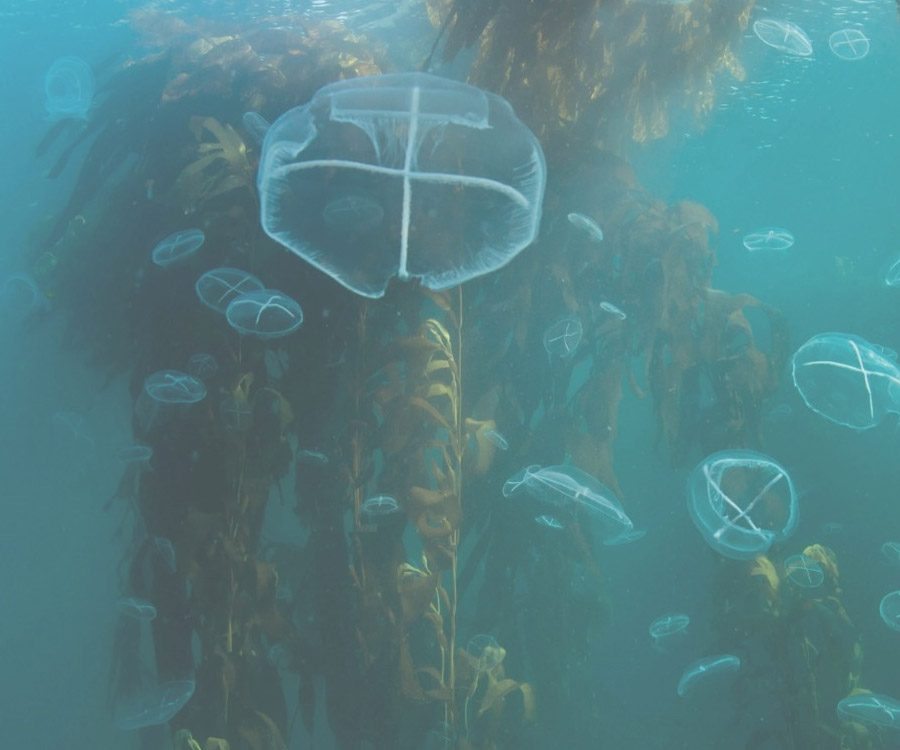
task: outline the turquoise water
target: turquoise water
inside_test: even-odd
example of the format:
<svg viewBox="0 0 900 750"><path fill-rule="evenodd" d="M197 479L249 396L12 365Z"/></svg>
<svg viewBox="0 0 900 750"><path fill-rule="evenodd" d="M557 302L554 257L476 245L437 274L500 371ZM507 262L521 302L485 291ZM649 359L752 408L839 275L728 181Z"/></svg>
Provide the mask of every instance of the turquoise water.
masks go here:
<svg viewBox="0 0 900 750"><path fill-rule="evenodd" d="M611 616L602 624L591 619L598 595L589 568L555 537L554 523L529 524L501 503L500 485L524 464L567 464L562 433L545 417L555 400L574 397L592 364L576 359L569 380L566 353L555 361L541 345L541 332L529 331L532 348L508 366L508 380L543 404L516 426L499 425L509 449L471 492L484 499L461 543L460 568L489 529L495 552L478 566L460 603L460 643L486 629L507 649L507 676L534 684L538 705L534 722L524 727L510 721L496 742L508 748L801 748L813 719L802 708L810 669L791 664L804 636L822 660L864 644L861 687L900 699L897 634L878 616L881 598L900 586L900 570L881 554L882 543L900 539L897 417L858 433L810 411L793 384L789 361L777 372L779 386L761 402L761 437L748 447L772 456L788 471L797 489L798 526L789 539L771 552L775 564L817 542L833 549L840 567L839 599L848 617L832 632L820 605L784 598L773 628L730 615L737 577L694 527L685 500L689 472L705 456L695 444L684 461L673 463L658 435L652 397L638 398L626 384L619 408L614 467L630 518L647 537L621 546L593 546ZM794 2L755 4L748 29L735 44L747 79L717 73L715 108L701 121L675 111L667 137L623 149L643 189L669 205L686 199L706 206L718 222L713 287L734 294L749 294L784 314L792 352L818 332L846 332L888 348L900 348L899 290L884 285L884 273L900 255L897 197L900 184L900 23L891 1ZM172 288L143 286L151 270L123 278L92 257L84 257L76 275L86 294L41 299L41 311L23 320L8 314L1 325L0 471L6 504L0 560L5 577L0 635L5 651L0 730L6 745L73 748L170 747L166 728L123 732L113 721L116 691L109 688L116 639L122 637L117 602L135 586L128 555L144 543L152 511L109 499L122 493L117 450L136 441L135 388L150 371L184 365L163 355L167 326L180 336L179 323L154 311L181 307L205 261ZM23 272L76 184L77 168L46 179L60 147L40 159L34 152L51 123L44 109L44 74L59 56L80 56L94 66L100 86L126 58L153 52L130 22L129 11L147 7L179 19L209 18L233 28L291 12L314 22L332 18L383 43L397 69L411 68L426 55L435 34L419 3L173 2L8 2L0 13L0 42L8 73L0 81L7 114L0 126L2 229L1 281ZM310 455L338 454L328 433L343 412L340 399L329 408L330 386L346 378L352 357L342 333L317 349L272 348L255 377L285 391L302 424L288 442L298 467L273 482L258 558L276 562L282 584L301 591L315 569L315 522L292 512ZM269 269L267 282L305 289L303 325L333 331L354 318L354 299L285 252ZM328 711L328 669L317 672L314 729L293 722L289 748L384 747L352 735L362 723L380 727L378 713ZM139 346L111 366L97 357L114 326L78 331L79 307L111 287L145 307L132 334ZM751 25L762 18L789 19L804 28L814 47L809 57L789 56L760 42ZM742 667L706 689L675 692L685 668L699 659L733 650ZM518 304L515 276L500 276L496 286L474 282L485 323L471 335L490 337L490 318ZM864 28L872 49L862 61L840 61L828 48L829 33L841 27ZM691 616L687 634L656 650L647 628L656 617L677 612ZM744 236L767 227L785 228L795 240L786 250L747 250ZM122 236L122 256L189 226L148 226ZM318 638L322 605L292 592L292 618ZM301 373L328 361L314 404L298 393ZM152 677L163 658L145 634L134 660ZM824 686L820 721L838 730L836 702L847 693ZM534 513L569 528L580 511L536 505ZM535 293L534 314L549 325L566 310ZM430 725L393 740L397 748L444 746L424 737ZM421 544L411 524L401 537L410 563L418 565ZM543 228L582 207L544 206ZM435 72L464 79L471 52ZM288 720L298 702L296 677L284 678ZM900 747L900 733L873 732L874 747ZM187 653L198 665L204 657L197 635L187 641ZM194 437L174 430L168 449L176 453ZM383 325L394 309L375 304L372 326ZM343 570L354 551L335 552L335 570ZM642 360L633 358L636 381L647 390ZM508 268L519 274L532 247ZM552 258L540 263L541 273L552 277ZM330 531L353 520L339 514ZM88 151L82 147L71 159L77 166ZM196 611L184 620L199 631ZM661 88L680 85L676 73Z"/></svg>

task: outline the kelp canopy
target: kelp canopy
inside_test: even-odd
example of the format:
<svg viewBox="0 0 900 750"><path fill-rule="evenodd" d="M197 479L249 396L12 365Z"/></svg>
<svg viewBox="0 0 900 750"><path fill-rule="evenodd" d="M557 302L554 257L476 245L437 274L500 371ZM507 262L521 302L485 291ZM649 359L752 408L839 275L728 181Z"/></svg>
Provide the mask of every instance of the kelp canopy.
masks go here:
<svg viewBox="0 0 900 750"><path fill-rule="evenodd" d="M72 196L50 225L37 231L30 263L36 280L69 322L69 341L111 372L129 371L137 404L145 376L162 369L184 369L189 356L205 351L219 363L203 402L167 422L135 417L135 436L154 448L153 468L123 482L120 501L136 510L124 592L153 602L156 680L195 678L197 692L172 722L180 747L280 748L303 727L313 733L321 705L340 748L541 747L556 727L572 723L571 699L560 686L608 614L601 567L589 536L568 522L557 541L539 539L530 514L498 500L504 480L526 464L572 462L613 488L631 510L635 507L613 471L618 412L625 388L653 399L661 440L676 463L705 451L757 443L761 403L774 388L787 351L780 314L752 297L711 289L717 224L705 207L685 202L668 205L642 189L625 160L624 142L665 135L669 107L690 105L699 116L710 110L717 70L740 71L732 49L745 25L750 3L707 0L678 6L554 0L473 2L428 3L450 58L464 45L480 44L470 80L506 96L544 142L550 177L540 239L502 271L441 294L398 283L378 302L357 298L272 242L260 229L255 181L259 144L241 123L246 110L273 119L333 80L390 71L388 51L336 24L274 18L255 28L189 23L149 11L133 17L149 51L121 63L105 82L86 126L61 123L49 130L38 155L56 159L49 176L80 169ZM239 337L195 297L196 277L216 265L245 269L300 301L307 319L299 333L273 343ZM147 689L133 630L124 624L116 641L111 703ZM189 260L165 270L150 265L150 250L161 237L191 226L204 229L206 245ZM287 502L284 480L291 475L302 539L274 542L263 534L266 506ZM546 359L541 340L547 327L565 315L581 320L584 339L572 359ZM599 245L565 221L571 211L601 222L605 238ZM521 590L530 592L526 609L558 612L566 627L549 634L547 619L522 617ZM157 538L172 539L178 567L166 572L151 553ZM401 511L380 517L367 511L367 498L390 494ZM465 649L470 636L490 632L497 638L487 654ZM752 323L769 327L765 352ZM490 431L503 432L510 448L501 452ZM628 312L625 319L609 314L607 300ZM553 637L553 658L538 645ZM88 154L74 164L81 143Z"/></svg>

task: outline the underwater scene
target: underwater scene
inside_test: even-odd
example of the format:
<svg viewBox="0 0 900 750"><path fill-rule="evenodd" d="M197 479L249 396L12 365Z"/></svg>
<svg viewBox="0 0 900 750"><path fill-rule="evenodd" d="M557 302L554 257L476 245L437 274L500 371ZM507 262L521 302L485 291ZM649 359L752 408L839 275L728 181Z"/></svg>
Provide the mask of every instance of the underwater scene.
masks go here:
<svg viewBox="0 0 900 750"><path fill-rule="evenodd" d="M0 729L4 747L142 750L898 750L900 742L900 8L895 0L7 0L0 11L3 60L0 294L0 494L3 498Z"/></svg>

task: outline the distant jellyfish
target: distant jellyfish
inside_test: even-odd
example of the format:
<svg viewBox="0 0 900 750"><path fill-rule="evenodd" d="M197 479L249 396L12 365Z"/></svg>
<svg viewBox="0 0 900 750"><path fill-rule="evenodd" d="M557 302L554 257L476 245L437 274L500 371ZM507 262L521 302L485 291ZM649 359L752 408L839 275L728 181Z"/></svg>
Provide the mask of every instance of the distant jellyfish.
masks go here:
<svg viewBox="0 0 900 750"><path fill-rule="evenodd" d="M568 221L575 227L585 233L588 238L592 241L598 243L602 241L604 237L601 227L590 217L580 213L568 213Z"/></svg>
<svg viewBox="0 0 900 750"><path fill-rule="evenodd" d="M895 730L900 729L900 702L888 696L874 693L858 693L844 698L838 703L837 712L840 720L845 723L857 723L867 727Z"/></svg>
<svg viewBox="0 0 900 750"><path fill-rule="evenodd" d="M301 449L296 452L296 461L302 463L314 466L324 466L328 464L329 460L328 456L321 452L307 449Z"/></svg>
<svg viewBox="0 0 900 750"><path fill-rule="evenodd" d="M839 333L823 333L812 337L797 350L792 359L793 382L808 407L825 418L852 429L865 430L878 425L889 412L900 413L900 366L890 353L858 336Z"/></svg>
<svg viewBox="0 0 900 750"><path fill-rule="evenodd" d="M505 266L537 237L547 168L539 142L501 97L466 84L420 72L357 77L324 86L304 105L285 112L268 128L261 152L258 181L263 229L274 239L354 293L371 298L382 297L391 279L419 279L422 285L435 291L452 287Z"/></svg>
<svg viewBox="0 0 900 750"><path fill-rule="evenodd" d="M205 398L207 390L205 385L197 378L175 370L161 370L149 376L144 382L144 390L154 401L167 404L193 404Z"/></svg>
<svg viewBox="0 0 900 750"><path fill-rule="evenodd" d="M791 22L768 18L764 18L753 23L753 30L756 36L767 45L787 54L797 56L806 57L812 55L813 49L811 41L802 28Z"/></svg>
<svg viewBox="0 0 900 750"><path fill-rule="evenodd" d="M688 489L688 510L695 525L709 545L719 553L732 559L749 560L765 553L773 542L782 540L792 535L797 523L797 494L787 470L772 458L758 452L743 450L714 452L697 465L691 474Z"/></svg>
<svg viewBox="0 0 900 750"><path fill-rule="evenodd" d="M186 704L195 691L195 680L172 680L147 689L140 690L123 698L117 699L114 709L114 722L120 730L130 731L168 723Z"/></svg>
<svg viewBox="0 0 900 750"><path fill-rule="evenodd" d="M583 329L581 321L574 317L567 317L550 326L545 332L543 338L543 343L551 362L554 358L563 359L571 357L577 349L582 339Z"/></svg>
<svg viewBox="0 0 900 750"><path fill-rule="evenodd" d="M371 519L390 515L400 512L401 508L398 502L393 497L381 494L373 496L366 499L361 506L361 510L364 515Z"/></svg>
<svg viewBox="0 0 900 750"><path fill-rule="evenodd" d="M868 55L870 48L870 41L863 32L857 29L848 28L833 32L829 37L829 47L833 54L841 60L850 61L855 61L863 59Z"/></svg>
<svg viewBox="0 0 900 750"><path fill-rule="evenodd" d="M183 260L196 252L203 244L205 240L205 233L199 229L189 229L171 234L159 242L152 252L152 262L159 266L166 267Z"/></svg>
<svg viewBox="0 0 900 750"><path fill-rule="evenodd" d="M879 612L882 619L889 628L896 631L900 631L900 591L893 591L882 598L879 608Z"/></svg>
<svg viewBox="0 0 900 750"><path fill-rule="evenodd" d="M187 362L187 371L189 375L202 381L207 381L214 377L217 373L219 368L218 364L213 356L207 353L199 352L192 355Z"/></svg>
<svg viewBox="0 0 900 750"><path fill-rule="evenodd" d="M900 287L900 258L898 258L889 268L885 274L884 281L885 285L891 287Z"/></svg>
<svg viewBox="0 0 900 750"><path fill-rule="evenodd" d="M887 541L881 547L881 553L892 565L900 566L900 542Z"/></svg>
<svg viewBox="0 0 900 750"><path fill-rule="evenodd" d="M688 615L681 613L672 613L658 617L652 621L649 627L649 632L653 640L653 647L657 650L663 650L664 647L673 636L680 637L687 634L687 628L691 621Z"/></svg>
<svg viewBox="0 0 900 750"><path fill-rule="evenodd" d="M508 442L504 435L498 431L493 429L486 429L483 434L485 438L498 448L504 451L508 450L509 446Z"/></svg>
<svg viewBox="0 0 900 750"><path fill-rule="evenodd" d="M156 618L157 614L156 606L144 600L133 597L119 599L117 603L118 609L121 614L135 619L148 621Z"/></svg>
<svg viewBox="0 0 900 750"><path fill-rule="evenodd" d="M224 425L229 431L237 433L244 432L250 428L253 418L253 414L249 405L245 399L229 394L223 398L220 403L219 410L220 416Z"/></svg>
<svg viewBox="0 0 900 750"><path fill-rule="evenodd" d="M153 448L148 445L137 443L122 448L117 452L117 457L120 462L126 465L143 464L148 464L153 455Z"/></svg>
<svg viewBox="0 0 900 750"><path fill-rule="evenodd" d="M628 317L625 312L615 305L607 301L600 302L600 308L605 312L620 320L624 320Z"/></svg>
<svg viewBox="0 0 900 750"><path fill-rule="evenodd" d="M505 652L494 637L488 634L480 634L472 637L468 642L466 648L466 653L473 668L479 675L491 672L502 662L505 656Z"/></svg>
<svg viewBox="0 0 900 750"><path fill-rule="evenodd" d="M784 562L784 570L789 581L800 588L808 589L817 588L823 584L825 576L822 566L815 560L802 553L788 557Z"/></svg>
<svg viewBox="0 0 900 750"><path fill-rule="evenodd" d="M700 685L714 683L716 684L725 677L734 675L741 668L741 659L733 654L721 654L700 659L691 664L685 669L677 687L677 694L683 697L694 690Z"/></svg>
<svg viewBox="0 0 900 750"><path fill-rule="evenodd" d="M172 543L168 538L162 537L154 537L152 543L152 548L155 554L162 562L166 570L170 573L174 574L177 570L175 549Z"/></svg>
<svg viewBox="0 0 900 750"><path fill-rule="evenodd" d="M93 73L89 64L81 58L69 56L56 59L46 73L44 82L45 94L45 109L52 119L79 119L86 120L93 101L95 86Z"/></svg>
<svg viewBox="0 0 900 750"><path fill-rule="evenodd" d="M264 284L255 276L239 269L227 267L219 267L206 272L199 277L195 285L195 289L199 299L207 307L217 312L225 314L228 306L233 299L246 293L264 289Z"/></svg>
<svg viewBox="0 0 900 750"><path fill-rule="evenodd" d="M297 330L303 322L303 315L300 305L290 297L276 290L265 289L247 293L233 299L226 310L226 317L230 325L240 333L255 336L262 339L270 339L287 335Z"/></svg>
<svg viewBox="0 0 900 750"><path fill-rule="evenodd" d="M555 517L547 514L543 514L535 517L535 522L542 526L555 531L564 530L564 525Z"/></svg>
<svg viewBox="0 0 900 750"><path fill-rule="evenodd" d="M792 247L795 241L793 234L787 230L775 227L768 227L759 229L744 236L743 240L743 244L746 249L752 252L761 251L785 251Z"/></svg>
<svg viewBox="0 0 900 750"><path fill-rule="evenodd" d="M50 306L46 297L40 290L34 280L29 274L17 273L9 276L5 279L0 287L0 313L5 318L15 323L20 323L33 314Z"/></svg>
<svg viewBox="0 0 900 750"><path fill-rule="evenodd" d="M248 111L242 117L242 125L249 135L252 142L257 146L261 145L270 126L269 122L256 112Z"/></svg>

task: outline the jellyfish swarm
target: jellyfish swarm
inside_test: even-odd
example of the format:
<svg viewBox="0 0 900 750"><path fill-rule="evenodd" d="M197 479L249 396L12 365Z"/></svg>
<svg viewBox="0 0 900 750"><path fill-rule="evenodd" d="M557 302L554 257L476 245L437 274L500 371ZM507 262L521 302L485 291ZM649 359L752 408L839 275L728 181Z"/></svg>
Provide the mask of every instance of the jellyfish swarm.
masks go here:
<svg viewBox="0 0 900 750"><path fill-rule="evenodd" d="M151 256L153 263L161 267L166 267L183 260L197 251L203 244L205 240L205 233L199 229L188 229L170 235L159 242L154 249Z"/></svg>
<svg viewBox="0 0 900 750"><path fill-rule="evenodd" d="M77 57L63 57L54 61L45 76L44 84L45 92L45 109L52 119L86 119L93 101L95 86L93 73L87 62Z"/></svg>
<svg viewBox="0 0 900 750"><path fill-rule="evenodd" d="M693 521L709 545L721 554L732 559L748 560L766 552L774 541L786 538L793 532L797 521L797 501L795 488L786 470L772 458L753 451L738 450L717 452L704 459L691 473L688 490L688 508Z"/></svg>
<svg viewBox="0 0 900 750"><path fill-rule="evenodd" d="M806 57L812 55L813 50L811 41L802 28L791 22L766 18L754 22L753 29L756 36L767 45L787 54Z"/></svg>
<svg viewBox="0 0 900 750"><path fill-rule="evenodd" d="M302 323L303 317L300 305L290 297L276 290L264 289L247 293L233 299L226 309L226 318L231 326L240 333L255 336L261 339L270 339L287 335L298 329Z"/></svg>
<svg viewBox="0 0 900 750"><path fill-rule="evenodd" d="M693 663L685 669L677 687L677 694L683 697L695 689L699 685L727 675L736 673L742 667L739 657L728 653L704 658Z"/></svg>
<svg viewBox="0 0 900 750"><path fill-rule="evenodd" d="M664 646L669 639L674 636L683 636L687 633L686 629L690 622L690 617L682 613L675 613L662 616L655 619L649 626L649 632L653 640L653 648L662 652Z"/></svg>
<svg viewBox="0 0 900 750"><path fill-rule="evenodd" d="M808 407L822 416L841 425L859 430L869 429L880 423L888 412L900 412L900 368L889 352L855 335L836 333L824 333L812 337L797 350L792 359L793 382Z"/></svg>
<svg viewBox="0 0 900 750"><path fill-rule="evenodd" d="M419 278L424 286L437 290L449 288L502 267L534 240L539 226L546 173L544 157L536 138L516 117L508 103L500 97L468 85L422 73L400 73L343 80L320 89L307 105L288 111L269 127L262 148L258 181L263 229L273 238L353 292L371 298L382 297L391 278Z"/></svg>
<svg viewBox="0 0 900 750"><path fill-rule="evenodd" d="M789 556L784 562L784 569L789 581L800 588L809 589L816 588L822 585L825 576L824 571L819 563L803 554Z"/></svg>
<svg viewBox="0 0 900 750"><path fill-rule="evenodd" d="M862 693L846 697L838 703L837 712L841 721L847 723L854 722L873 727L884 729L900 729L900 702L888 696L871 693Z"/></svg>
<svg viewBox="0 0 900 750"><path fill-rule="evenodd" d="M863 59L868 55L870 48L870 42L863 32L857 29L842 29L832 33L829 37L829 47L833 54L841 60L850 61L855 61Z"/></svg>
<svg viewBox="0 0 900 750"><path fill-rule="evenodd" d="M879 609L880 616L887 626L893 630L900 631L900 591L894 591L884 596L881 601Z"/></svg>

